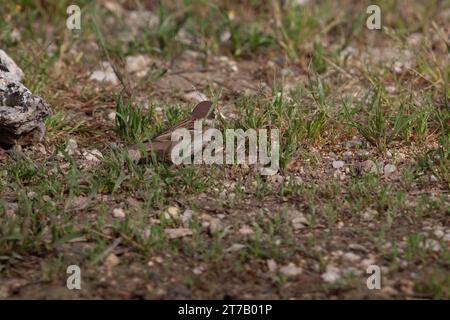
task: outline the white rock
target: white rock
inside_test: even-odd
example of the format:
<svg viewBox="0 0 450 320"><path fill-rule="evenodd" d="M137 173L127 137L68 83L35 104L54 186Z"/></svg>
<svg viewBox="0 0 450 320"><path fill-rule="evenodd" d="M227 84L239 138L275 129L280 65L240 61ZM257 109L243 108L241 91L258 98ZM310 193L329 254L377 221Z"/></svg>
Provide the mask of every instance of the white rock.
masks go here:
<svg viewBox="0 0 450 320"><path fill-rule="evenodd" d="M363 171L368 172L377 173L378 171L377 164L372 160L367 160L362 163L362 167Z"/></svg>
<svg viewBox="0 0 450 320"><path fill-rule="evenodd" d="M113 216L116 218L120 219L124 219L126 215L125 214L124 210L121 208L115 208L113 211Z"/></svg>
<svg viewBox="0 0 450 320"><path fill-rule="evenodd" d="M194 274L199 275L203 273L204 269L202 266L197 267L193 268L193 270L192 270Z"/></svg>
<svg viewBox="0 0 450 320"><path fill-rule="evenodd" d="M384 166L384 174L387 176L391 175L393 173L397 170L396 166L391 164L388 164Z"/></svg>
<svg viewBox="0 0 450 320"><path fill-rule="evenodd" d="M345 162L340 160L336 160L332 162L332 165L334 169L339 169L343 167L344 167L345 163Z"/></svg>
<svg viewBox="0 0 450 320"><path fill-rule="evenodd" d="M112 67L109 62L102 62L101 68L100 70L96 70L90 75L89 80L90 80L109 83L115 85L119 84L119 81Z"/></svg>
<svg viewBox="0 0 450 320"><path fill-rule="evenodd" d="M133 56L130 56L126 57L126 64L125 69L127 73L134 74L138 77L142 78L143 77L147 74L151 60L148 56L142 55L137 55Z"/></svg>
<svg viewBox="0 0 450 320"><path fill-rule="evenodd" d="M111 121L115 121L116 117L116 112L114 111L110 112L109 112L107 117L109 117L107 118Z"/></svg>
<svg viewBox="0 0 450 320"><path fill-rule="evenodd" d="M298 267L293 263L289 263L288 265L284 266L279 269L280 272L288 277L294 277L299 275L303 272L302 268Z"/></svg>
<svg viewBox="0 0 450 320"><path fill-rule="evenodd" d="M277 270L278 266L275 260L271 259L270 259L268 260L267 261L267 265L270 272L275 272Z"/></svg>
<svg viewBox="0 0 450 320"><path fill-rule="evenodd" d="M184 99L188 101L197 102L201 102L209 99L202 93L198 91L192 91L184 95Z"/></svg>
<svg viewBox="0 0 450 320"><path fill-rule="evenodd" d="M104 263L107 269L111 269L116 266L120 263L120 259L114 254L109 254L106 258Z"/></svg>
<svg viewBox="0 0 450 320"><path fill-rule="evenodd" d="M308 225L309 223L307 219L302 212L296 210L290 212L291 216L293 216L294 217L291 222L294 229L301 229ZM295 213L292 213L293 212Z"/></svg>
<svg viewBox="0 0 450 320"><path fill-rule="evenodd" d="M440 229L435 229L437 230L433 230L435 231L433 232L436 237L439 238L443 238L444 236L444 231L443 231Z"/></svg>
<svg viewBox="0 0 450 320"><path fill-rule="evenodd" d="M375 260L373 259L367 258L369 259L362 259L360 263L362 267L366 270L370 265L375 265Z"/></svg>
<svg viewBox="0 0 450 320"><path fill-rule="evenodd" d="M439 252L441 250L441 246L440 246L439 242L433 239L427 239L424 245L425 249L430 250L435 252Z"/></svg>
<svg viewBox="0 0 450 320"><path fill-rule="evenodd" d="M334 283L340 279L341 277L341 273L339 269L333 266L328 265L326 269L327 269L326 272L321 275L321 277L325 282L330 283Z"/></svg>
<svg viewBox="0 0 450 320"><path fill-rule="evenodd" d="M103 156L101 152L100 151L96 149L91 149L93 150L87 150L83 152L83 157L88 161L95 164L98 163L100 163Z"/></svg>
<svg viewBox="0 0 450 320"><path fill-rule="evenodd" d="M246 225L245 225L243 226L239 229L239 232L244 235L250 235L254 233L254 232L251 227L250 227Z"/></svg>
<svg viewBox="0 0 450 320"><path fill-rule="evenodd" d="M65 150L68 154L68 155L72 156L79 153L78 150L78 146L77 142L73 139L69 139L66 146Z"/></svg>
<svg viewBox="0 0 450 320"><path fill-rule="evenodd" d="M189 236L193 234L191 230L187 228L169 228L164 230L169 239L174 239Z"/></svg>
<svg viewBox="0 0 450 320"><path fill-rule="evenodd" d="M228 31L223 32L220 36L220 40L223 44L224 43L229 41L231 37L231 33Z"/></svg>
<svg viewBox="0 0 450 320"><path fill-rule="evenodd" d="M166 219L177 219L180 211L178 207L172 206L167 208L166 213L165 215Z"/></svg>
<svg viewBox="0 0 450 320"><path fill-rule="evenodd" d="M378 213L376 210L369 208L365 210L362 216L363 220L368 221L370 221L377 217Z"/></svg>
<svg viewBox="0 0 450 320"><path fill-rule="evenodd" d="M446 242L450 242L450 232L448 232L444 235L443 240Z"/></svg>
<svg viewBox="0 0 450 320"><path fill-rule="evenodd" d="M357 262L361 259L360 256L357 255L351 252L348 252L346 253L341 257L345 260L349 262L353 262L351 263Z"/></svg>
<svg viewBox="0 0 450 320"><path fill-rule="evenodd" d="M181 220L184 226L188 226L189 223L192 218L193 214L193 211L189 209L188 209L184 211L181 217Z"/></svg>
<svg viewBox="0 0 450 320"><path fill-rule="evenodd" d="M208 228L209 232L212 234L216 233L222 230L222 224L219 218L214 218L210 220Z"/></svg>
<svg viewBox="0 0 450 320"><path fill-rule="evenodd" d="M19 81L23 78L24 74L22 70L17 65L6 53L6 52L0 49L0 64L6 67L8 71L4 70L1 71L6 72L7 72L7 75L13 79L17 81Z"/></svg>

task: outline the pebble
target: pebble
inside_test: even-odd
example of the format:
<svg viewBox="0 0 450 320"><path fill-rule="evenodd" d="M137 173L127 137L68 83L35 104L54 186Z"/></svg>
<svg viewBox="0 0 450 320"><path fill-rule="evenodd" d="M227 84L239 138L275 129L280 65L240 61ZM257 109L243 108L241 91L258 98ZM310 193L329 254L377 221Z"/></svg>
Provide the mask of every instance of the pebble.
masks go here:
<svg viewBox="0 0 450 320"><path fill-rule="evenodd" d="M346 253L341 257L345 260L349 262L353 262L351 263L357 262L361 259L360 256L357 255L351 252L348 252Z"/></svg>
<svg viewBox="0 0 450 320"><path fill-rule="evenodd" d="M150 65L151 61L149 57L144 55L137 55L133 56L130 56L126 57L126 64L125 69L127 73L134 74L138 77L141 78L145 76L147 74L149 65Z"/></svg>
<svg viewBox="0 0 450 320"><path fill-rule="evenodd" d="M111 121L115 121L116 117L116 112L114 111L112 111L108 113L107 118Z"/></svg>
<svg viewBox="0 0 450 320"><path fill-rule="evenodd" d="M181 222L182 220L183 225L187 226L192 218L193 215L193 211L189 209L188 209L184 211L181 217Z"/></svg>
<svg viewBox="0 0 450 320"><path fill-rule="evenodd" d="M306 217L301 213L299 213L299 216L298 216L293 219L292 220L292 225L295 230L301 229L308 225L308 221Z"/></svg>
<svg viewBox="0 0 450 320"><path fill-rule="evenodd" d="M277 270L278 266L275 260L271 259L270 259L268 260L267 261L267 265L270 272L275 272Z"/></svg>
<svg viewBox="0 0 450 320"><path fill-rule="evenodd" d="M345 162L341 160L337 160L336 162L336 160L332 162L332 165L334 169L339 169L343 167L344 167L345 163Z"/></svg>
<svg viewBox="0 0 450 320"><path fill-rule="evenodd" d="M321 277L325 282L330 283L334 283L341 278L341 276L338 270L330 270L332 271L328 271L322 274Z"/></svg>
<svg viewBox="0 0 450 320"><path fill-rule="evenodd" d="M378 171L376 163L372 160L364 160L366 161L362 162L362 167L363 171L368 172L377 173Z"/></svg>
<svg viewBox="0 0 450 320"><path fill-rule="evenodd" d="M116 218L120 219L124 219L126 215L125 214L124 210L121 208L115 208L113 211L113 216Z"/></svg>
<svg viewBox="0 0 450 320"><path fill-rule="evenodd" d="M114 254L109 254L106 258L104 263L107 268L110 269L111 269L116 266L120 263L120 259Z"/></svg>
<svg viewBox="0 0 450 320"><path fill-rule="evenodd" d="M109 83L115 85L119 84L119 81L112 67L109 62L104 62L102 63L102 67L100 70L96 70L90 75L89 80Z"/></svg>
<svg viewBox="0 0 450 320"><path fill-rule="evenodd" d="M374 219L378 214L378 212L376 210L369 208L365 210L362 216L364 221L370 221Z"/></svg>
<svg viewBox="0 0 450 320"><path fill-rule="evenodd" d="M93 149L91 150L87 150L83 152L83 157L91 164L97 164L101 162L101 160L103 157L102 153L98 150L97 149Z"/></svg>
<svg viewBox="0 0 450 320"><path fill-rule="evenodd" d="M78 153L78 146L77 142L73 139L69 139L67 142L67 146L66 146L65 150L68 154L68 155L72 156Z"/></svg>
<svg viewBox="0 0 450 320"><path fill-rule="evenodd" d="M187 228L169 228L164 230L169 239L173 239L180 238L192 235L193 234L191 230Z"/></svg>
<svg viewBox="0 0 450 320"><path fill-rule="evenodd" d="M396 166L391 164L388 164L384 166L384 173L387 177L388 176L392 174L397 170Z"/></svg>
<svg viewBox="0 0 450 320"><path fill-rule="evenodd" d="M207 100L208 100L207 96L202 93L198 91L192 91L184 95L184 99L188 101L197 102L201 102Z"/></svg>
<svg viewBox="0 0 450 320"><path fill-rule="evenodd" d="M210 234L214 234L222 230L222 225L220 219L216 218L212 218L209 223L208 230Z"/></svg>
<svg viewBox="0 0 450 320"><path fill-rule="evenodd" d="M345 160L350 160L353 156L353 152L349 151L347 151L342 154L342 155Z"/></svg>
<svg viewBox="0 0 450 320"><path fill-rule="evenodd" d="M245 225L243 226L239 229L239 232L244 235L250 235L254 233L254 232L251 227L250 227L246 225Z"/></svg>
<svg viewBox="0 0 450 320"><path fill-rule="evenodd" d="M299 275L303 272L302 268L298 267L293 263L289 263L288 265L284 266L279 269L280 272L288 277L294 277Z"/></svg>
<svg viewBox="0 0 450 320"><path fill-rule="evenodd" d="M167 208L165 216L166 219L177 219L180 211L178 207L172 206Z"/></svg>

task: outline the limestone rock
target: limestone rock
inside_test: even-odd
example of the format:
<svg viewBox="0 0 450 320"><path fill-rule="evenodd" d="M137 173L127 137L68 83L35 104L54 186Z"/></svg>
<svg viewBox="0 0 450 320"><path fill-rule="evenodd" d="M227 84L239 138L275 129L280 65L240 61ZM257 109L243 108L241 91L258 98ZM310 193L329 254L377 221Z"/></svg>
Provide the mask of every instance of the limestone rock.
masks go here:
<svg viewBox="0 0 450 320"><path fill-rule="evenodd" d="M43 121L45 117L51 114L50 106L40 97L31 93L28 89L19 82L23 74L22 70L0 49L0 143L9 145L18 144L25 145L41 141L45 133L45 127Z"/></svg>

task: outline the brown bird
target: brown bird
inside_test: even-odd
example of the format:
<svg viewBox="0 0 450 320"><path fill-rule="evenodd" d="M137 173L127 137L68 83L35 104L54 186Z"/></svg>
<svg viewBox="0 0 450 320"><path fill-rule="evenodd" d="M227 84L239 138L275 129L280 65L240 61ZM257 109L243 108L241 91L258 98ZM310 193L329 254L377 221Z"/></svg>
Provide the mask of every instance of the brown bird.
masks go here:
<svg viewBox="0 0 450 320"><path fill-rule="evenodd" d="M133 145L128 148L128 154L132 160L141 162L146 160L154 152L156 156L166 161L170 161L171 151L175 145L179 143L178 141L171 141L172 134L175 130L183 128L189 130L192 137L194 132L194 125L195 121L203 120L203 124L207 127L205 129L214 127L214 122L215 116L213 110L211 101L202 101L194 108L189 117L183 120L160 134L151 141L146 143Z"/></svg>

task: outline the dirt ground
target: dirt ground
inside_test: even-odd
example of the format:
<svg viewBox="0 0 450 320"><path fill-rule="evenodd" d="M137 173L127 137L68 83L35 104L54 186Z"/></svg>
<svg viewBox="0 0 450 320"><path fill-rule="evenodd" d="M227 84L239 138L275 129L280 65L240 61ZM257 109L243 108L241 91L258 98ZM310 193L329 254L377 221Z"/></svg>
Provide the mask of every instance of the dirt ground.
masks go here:
<svg viewBox="0 0 450 320"><path fill-rule="evenodd" d="M448 299L450 295L450 174L450 83L450 1L375 1L381 8L382 30L367 29L366 1L179 1L77 1L81 9L81 30L69 30L66 26L68 1L20 0L17 4L3 3L0 18L0 48L6 51L25 72L24 85L47 101L54 112L46 121L47 133L41 144L0 148L0 298L5 299L373 299ZM217 128L280 129L280 170L272 176L262 176L255 165L175 165L156 160L145 163L132 162L125 147L152 137L180 120L202 99L212 100L217 111ZM81 290L67 289L69 265L78 265L81 271ZM381 289L367 288L370 265L380 267ZM129 108L119 111L121 96Z"/></svg>

